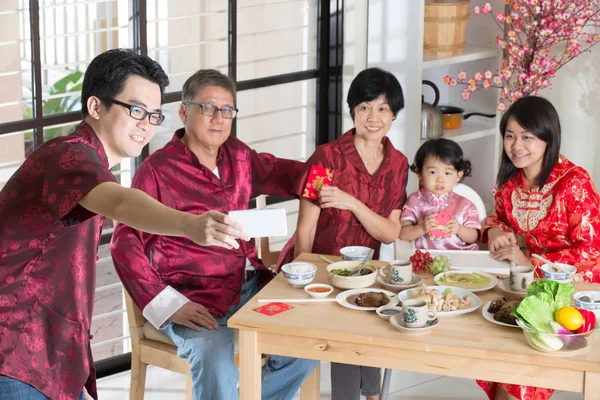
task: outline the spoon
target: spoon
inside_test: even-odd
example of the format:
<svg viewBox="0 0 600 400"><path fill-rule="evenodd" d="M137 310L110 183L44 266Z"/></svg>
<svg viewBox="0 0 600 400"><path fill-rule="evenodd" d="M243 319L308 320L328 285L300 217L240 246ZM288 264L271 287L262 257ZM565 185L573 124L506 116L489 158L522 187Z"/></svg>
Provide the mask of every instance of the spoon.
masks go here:
<svg viewBox="0 0 600 400"><path fill-rule="evenodd" d="M589 296L585 295L581 296L580 296L578 300L582 302L591 303L600 303L600 301L598 300L592 300Z"/></svg>
<svg viewBox="0 0 600 400"><path fill-rule="evenodd" d="M571 272L564 269L560 266L541 256L537 254L532 254L533 257L548 264L549 265L554 268L561 272L569 274Z"/></svg>
<svg viewBox="0 0 600 400"><path fill-rule="evenodd" d="M369 254L368 252L367 256L360 265L358 271L356 272L352 275L350 276L360 276L361 273L363 268L371 259L374 253L374 249L370 249Z"/></svg>

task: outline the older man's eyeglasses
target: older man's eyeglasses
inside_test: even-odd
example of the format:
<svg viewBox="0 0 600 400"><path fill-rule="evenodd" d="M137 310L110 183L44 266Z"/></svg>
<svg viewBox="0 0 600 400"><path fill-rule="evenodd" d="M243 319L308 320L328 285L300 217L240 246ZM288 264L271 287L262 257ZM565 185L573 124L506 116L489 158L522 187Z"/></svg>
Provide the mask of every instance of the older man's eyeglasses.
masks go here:
<svg viewBox="0 0 600 400"><path fill-rule="evenodd" d="M158 112L149 112L143 108L138 106L133 105L122 102L115 99L105 99L104 101L119 105L129 109L129 116L137 120L143 120L148 117L150 124L157 126L161 124L164 121L165 117L162 113Z"/></svg>
<svg viewBox="0 0 600 400"><path fill-rule="evenodd" d="M214 116L216 112L220 111L224 119L232 119L236 117L238 110L237 108L226 106L220 108L214 105L206 103L200 104L186 101L182 104L198 107L201 111L204 116Z"/></svg>

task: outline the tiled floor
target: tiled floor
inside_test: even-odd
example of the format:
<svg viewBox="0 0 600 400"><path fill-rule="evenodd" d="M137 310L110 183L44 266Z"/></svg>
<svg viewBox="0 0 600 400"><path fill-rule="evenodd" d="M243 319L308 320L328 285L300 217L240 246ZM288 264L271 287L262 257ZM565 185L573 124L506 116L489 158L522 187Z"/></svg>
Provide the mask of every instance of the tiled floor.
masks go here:
<svg viewBox="0 0 600 400"><path fill-rule="evenodd" d="M473 380L399 371L393 371L388 400L396 400L485 400L486 396ZM150 366L148 371L145 400L184 400L184 380L181 375ZM99 380L98 384L100 399L105 400L129 400L129 372L116 375ZM321 399L331 399L329 363L322 363L321 372ZM552 400L583 400L582 394L566 392L561 392L553 395ZM295 399L299 399L298 394Z"/></svg>

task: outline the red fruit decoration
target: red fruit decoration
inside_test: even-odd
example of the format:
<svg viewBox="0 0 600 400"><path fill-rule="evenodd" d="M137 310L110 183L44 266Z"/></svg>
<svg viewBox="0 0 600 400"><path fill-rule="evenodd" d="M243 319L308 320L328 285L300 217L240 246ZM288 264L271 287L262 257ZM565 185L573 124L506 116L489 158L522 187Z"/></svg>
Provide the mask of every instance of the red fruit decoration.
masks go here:
<svg viewBox="0 0 600 400"><path fill-rule="evenodd" d="M577 334L589 332L595 328L597 321L595 313L592 311L584 309L580 309L578 310L582 316L584 321L582 326L575 331Z"/></svg>
<svg viewBox="0 0 600 400"><path fill-rule="evenodd" d="M413 272L417 272L426 268L433 262L431 255L425 250L421 250L417 249L413 255L409 259L413 267Z"/></svg>

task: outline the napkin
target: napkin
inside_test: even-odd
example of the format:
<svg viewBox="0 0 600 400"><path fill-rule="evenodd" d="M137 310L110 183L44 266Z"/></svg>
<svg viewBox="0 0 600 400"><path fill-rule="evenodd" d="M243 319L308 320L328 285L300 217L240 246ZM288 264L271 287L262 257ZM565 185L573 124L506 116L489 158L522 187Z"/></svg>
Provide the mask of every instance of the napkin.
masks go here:
<svg viewBox="0 0 600 400"><path fill-rule="evenodd" d="M294 307L287 304L278 302L269 303L257 308L252 310L270 316L278 314L294 308Z"/></svg>
<svg viewBox="0 0 600 400"><path fill-rule="evenodd" d="M308 197L306 198L317 200L319 196L318 193L323 186L328 186L332 184L333 177L335 172L322 166L312 165L308 177L307 181L305 185L303 193L303 197Z"/></svg>
<svg viewBox="0 0 600 400"><path fill-rule="evenodd" d="M447 231L446 226L450 219L452 219L452 215L447 208L444 208L439 210L436 217L437 227L429 232L430 239L435 240L448 239L451 235Z"/></svg>

